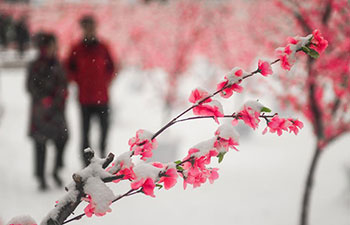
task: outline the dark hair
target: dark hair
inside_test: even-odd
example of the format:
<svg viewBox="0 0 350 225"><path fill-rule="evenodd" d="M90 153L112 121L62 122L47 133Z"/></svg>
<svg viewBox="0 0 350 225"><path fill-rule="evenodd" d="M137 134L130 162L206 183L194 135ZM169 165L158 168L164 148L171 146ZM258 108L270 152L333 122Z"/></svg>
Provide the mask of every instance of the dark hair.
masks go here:
<svg viewBox="0 0 350 225"><path fill-rule="evenodd" d="M34 38L34 42L36 46L36 47L40 48L44 48L48 47L51 43L55 43L56 42L56 38L54 34L52 33L42 32L40 32L36 34Z"/></svg>
<svg viewBox="0 0 350 225"><path fill-rule="evenodd" d="M92 25L96 24L95 23L95 20L93 16L91 15L85 15L81 17L79 21L81 26Z"/></svg>

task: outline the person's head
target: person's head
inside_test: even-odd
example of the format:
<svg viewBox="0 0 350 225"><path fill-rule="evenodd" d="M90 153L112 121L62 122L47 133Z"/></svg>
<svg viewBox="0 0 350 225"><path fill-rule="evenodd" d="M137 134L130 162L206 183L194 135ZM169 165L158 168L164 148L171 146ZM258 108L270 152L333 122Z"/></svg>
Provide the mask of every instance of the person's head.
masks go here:
<svg viewBox="0 0 350 225"><path fill-rule="evenodd" d="M95 38L96 34L96 23L94 17L90 15L84 15L80 20L80 25L83 31L84 38L91 39L91 38Z"/></svg>
<svg viewBox="0 0 350 225"><path fill-rule="evenodd" d="M40 56L46 57L48 58L52 58L56 56L57 48L56 39L55 35L51 33L41 32L42 33L38 33L35 37L35 43L40 52Z"/></svg>

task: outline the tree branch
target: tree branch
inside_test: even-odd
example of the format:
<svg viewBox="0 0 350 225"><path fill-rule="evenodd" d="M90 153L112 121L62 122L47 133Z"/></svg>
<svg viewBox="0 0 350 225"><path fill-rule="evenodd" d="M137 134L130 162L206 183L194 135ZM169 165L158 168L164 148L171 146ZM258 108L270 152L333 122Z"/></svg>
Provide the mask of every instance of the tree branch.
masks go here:
<svg viewBox="0 0 350 225"><path fill-rule="evenodd" d="M169 122L161 128L152 136L151 140L155 139L158 136L167 129L176 123L177 120L182 116L191 110L204 102L209 99L215 96L224 90L231 87L233 85L239 83L244 80L250 77L259 72L258 68L257 70L254 71L243 77L239 81L232 84L228 84L222 88L216 91L215 92L199 101L198 103L194 104L179 114ZM276 59L276 60L270 63L270 65L272 65L280 61L280 59Z"/></svg>

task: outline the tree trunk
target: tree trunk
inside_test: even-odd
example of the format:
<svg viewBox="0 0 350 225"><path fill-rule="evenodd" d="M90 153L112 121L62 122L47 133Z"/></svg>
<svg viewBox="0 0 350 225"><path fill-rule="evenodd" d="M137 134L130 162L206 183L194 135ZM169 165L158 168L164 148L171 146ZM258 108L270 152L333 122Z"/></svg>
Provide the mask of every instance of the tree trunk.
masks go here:
<svg viewBox="0 0 350 225"><path fill-rule="evenodd" d="M308 173L307 178L305 182L304 192L302 201L302 205L300 217L300 225L308 225L309 212L311 196L313 187L314 179L314 177L318 162L323 151L320 147L316 146L314 153Z"/></svg>

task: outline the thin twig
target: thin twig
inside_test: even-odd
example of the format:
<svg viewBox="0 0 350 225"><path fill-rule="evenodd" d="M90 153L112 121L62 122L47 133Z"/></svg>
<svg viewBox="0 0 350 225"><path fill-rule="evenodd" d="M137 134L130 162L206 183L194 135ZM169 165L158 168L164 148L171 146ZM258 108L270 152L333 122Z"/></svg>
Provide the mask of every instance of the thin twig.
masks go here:
<svg viewBox="0 0 350 225"><path fill-rule="evenodd" d="M134 195L135 194L142 192L142 189L137 190L131 189L130 190L122 195L118 196L117 198L112 201L112 203L113 203L125 197ZM75 220L79 220L80 219L86 215L87 214L83 213L81 214L80 214L62 223L63 224L65 224L71 222Z"/></svg>

